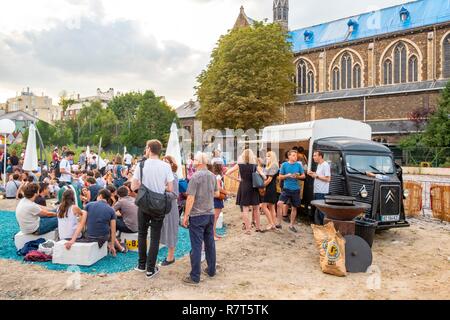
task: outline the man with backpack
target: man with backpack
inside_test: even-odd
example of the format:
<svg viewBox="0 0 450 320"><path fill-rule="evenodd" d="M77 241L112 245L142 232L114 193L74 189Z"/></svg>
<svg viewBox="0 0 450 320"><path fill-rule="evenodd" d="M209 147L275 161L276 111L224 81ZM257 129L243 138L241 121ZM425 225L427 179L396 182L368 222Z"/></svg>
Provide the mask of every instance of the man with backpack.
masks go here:
<svg viewBox="0 0 450 320"><path fill-rule="evenodd" d="M160 141L156 140L149 140L145 150L145 157L136 169L132 180L131 189L135 191L138 195L136 202L138 206L138 238L139 258L138 265L135 270L141 272L146 272L146 276L150 279L155 277L159 273L159 269L156 264L159 247L161 231L165 216L170 210L170 199L166 196L166 192L173 192L173 185L174 177L170 165L160 160L162 145ZM147 256L147 237L149 225L151 228L150 248ZM163 203L163 209L155 208L154 204L160 203L166 201L169 207L164 208Z"/></svg>

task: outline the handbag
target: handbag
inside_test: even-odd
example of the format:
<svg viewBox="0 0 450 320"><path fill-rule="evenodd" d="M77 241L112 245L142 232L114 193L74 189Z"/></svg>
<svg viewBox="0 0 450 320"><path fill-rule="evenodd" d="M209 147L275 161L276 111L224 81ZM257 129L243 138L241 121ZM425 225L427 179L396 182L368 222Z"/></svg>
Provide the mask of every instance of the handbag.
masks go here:
<svg viewBox="0 0 450 320"><path fill-rule="evenodd" d="M260 188L265 188L264 181L263 177L258 173L255 165L255 170L252 174L252 178L253 188L262 189Z"/></svg>
<svg viewBox="0 0 450 320"><path fill-rule="evenodd" d="M162 218L170 212L172 207L172 202L167 193L157 193L152 191L146 187L143 183L143 168L145 164L146 159L143 159L140 164L140 176L141 184L136 198L135 203L143 213L150 216L154 218Z"/></svg>

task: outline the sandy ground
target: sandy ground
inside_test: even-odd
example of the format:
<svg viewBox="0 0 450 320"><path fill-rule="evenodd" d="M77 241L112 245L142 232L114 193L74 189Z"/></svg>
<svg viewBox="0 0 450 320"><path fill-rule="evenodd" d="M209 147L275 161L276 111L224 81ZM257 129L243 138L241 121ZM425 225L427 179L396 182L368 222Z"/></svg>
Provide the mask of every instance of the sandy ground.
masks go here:
<svg viewBox="0 0 450 320"><path fill-rule="evenodd" d="M225 221L228 225L228 235L217 243L217 253L218 263L224 270L213 279L204 279L198 287L185 286L180 280L190 271L189 257L185 257L172 266L164 268L156 279L149 280L142 274L131 271L126 273L98 276L81 274L81 289L77 290L65 287L70 274L62 272L49 271L38 266L28 266L15 261L0 260L0 299L212 299L416 299L450 299L450 225L425 217L410 220L411 228L392 230L377 234L373 248L374 264L380 272L373 274L350 274L343 278L322 274L319 264L319 255L313 243L313 237L311 227L302 223L298 234L289 233L285 224L282 233L270 233L246 235L242 234L240 215L234 206L229 204L225 211ZM15 210L15 201L0 200L1 210ZM379 289L371 284L377 283L377 279L381 280Z"/></svg>

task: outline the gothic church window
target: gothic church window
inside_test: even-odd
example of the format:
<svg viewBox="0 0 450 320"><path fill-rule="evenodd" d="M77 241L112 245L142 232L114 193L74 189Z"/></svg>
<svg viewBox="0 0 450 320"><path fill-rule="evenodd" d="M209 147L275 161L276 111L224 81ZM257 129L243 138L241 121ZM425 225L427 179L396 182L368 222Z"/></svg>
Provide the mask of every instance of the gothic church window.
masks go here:
<svg viewBox="0 0 450 320"><path fill-rule="evenodd" d="M339 90L340 88L340 72L338 67L335 67L333 70L333 75L332 90Z"/></svg>
<svg viewBox="0 0 450 320"><path fill-rule="evenodd" d="M353 69L353 88L360 88L361 86L361 68L359 64L356 64Z"/></svg>
<svg viewBox="0 0 450 320"><path fill-rule="evenodd" d="M443 44L443 78L450 78L450 34L445 37Z"/></svg>
<svg viewBox="0 0 450 320"><path fill-rule="evenodd" d="M384 83L385 85L389 85L392 84L392 64L391 60L387 59L388 60L385 60L383 68L384 74Z"/></svg>
<svg viewBox="0 0 450 320"><path fill-rule="evenodd" d="M315 92L314 87L315 83L314 78L314 72L310 69L308 64L305 60L301 59L298 64L297 69L297 87L298 85L297 92L299 94L313 93Z"/></svg>
<svg viewBox="0 0 450 320"><path fill-rule="evenodd" d="M407 55L406 47L403 43L399 43L394 50L394 83L406 83L406 63L407 59L406 55Z"/></svg>
<svg viewBox="0 0 450 320"><path fill-rule="evenodd" d="M408 77L408 81L411 82L417 82L418 80L418 60L416 56L414 54L409 60L408 65L409 63Z"/></svg>
<svg viewBox="0 0 450 320"><path fill-rule="evenodd" d="M352 59L350 55L346 53L342 56L341 61L341 89L350 89L352 84Z"/></svg>

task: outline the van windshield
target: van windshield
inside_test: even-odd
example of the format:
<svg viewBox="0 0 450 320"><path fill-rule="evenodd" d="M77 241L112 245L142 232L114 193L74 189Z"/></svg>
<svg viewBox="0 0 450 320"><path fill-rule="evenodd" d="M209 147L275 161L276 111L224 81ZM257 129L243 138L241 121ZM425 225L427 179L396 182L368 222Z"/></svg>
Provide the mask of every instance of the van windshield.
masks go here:
<svg viewBox="0 0 450 320"><path fill-rule="evenodd" d="M387 156L362 155L346 155L346 165L348 173L363 173L370 172L378 174L393 174L394 170L392 158L386 155Z"/></svg>

